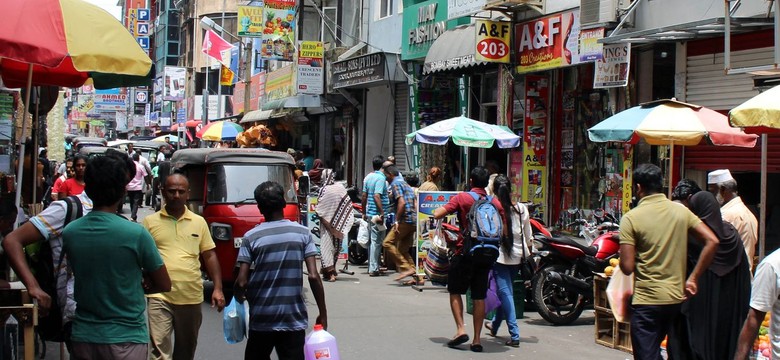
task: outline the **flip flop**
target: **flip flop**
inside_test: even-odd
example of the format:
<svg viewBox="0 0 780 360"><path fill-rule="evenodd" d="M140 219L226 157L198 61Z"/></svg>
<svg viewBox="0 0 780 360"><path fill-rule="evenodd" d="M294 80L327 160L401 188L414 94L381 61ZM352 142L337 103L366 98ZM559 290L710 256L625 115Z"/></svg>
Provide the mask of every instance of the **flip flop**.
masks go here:
<svg viewBox="0 0 780 360"><path fill-rule="evenodd" d="M473 352L482 352L483 350L483 348L481 344L474 344L470 345L470 350Z"/></svg>
<svg viewBox="0 0 780 360"><path fill-rule="evenodd" d="M492 327L492 323L490 322L485 322L485 328L489 330L488 335L492 337L496 337L496 333L494 331Z"/></svg>
<svg viewBox="0 0 780 360"><path fill-rule="evenodd" d="M453 348L469 341L469 337L467 334L463 334L449 341L447 344L448 347Z"/></svg>

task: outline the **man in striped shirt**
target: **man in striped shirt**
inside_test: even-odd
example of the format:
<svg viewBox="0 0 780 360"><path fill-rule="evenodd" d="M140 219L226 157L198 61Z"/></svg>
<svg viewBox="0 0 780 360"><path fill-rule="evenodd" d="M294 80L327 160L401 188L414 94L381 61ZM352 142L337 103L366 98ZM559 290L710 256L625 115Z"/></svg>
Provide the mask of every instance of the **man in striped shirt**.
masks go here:
<svg viewBox="0 0 780 360"><path fill-rule="evenodd" d="M248 300L250 309L249 333L244 359L267 359L275 347L279 359L304 359L305 331L308 325L308 316L302 293L303 287L302 262L306 263L309 284L319 310L316 322L327 329L327 313L322 282L316 264L316 247L308 228L284 218L283 211L286 205L283 187L277 183L269 181L261 184L254 190L254 197L265 221L246 233L237 260L241 265L235 287L235 294L240 301ZM250 273L250 264L254 264L254 270Z"/></svg>

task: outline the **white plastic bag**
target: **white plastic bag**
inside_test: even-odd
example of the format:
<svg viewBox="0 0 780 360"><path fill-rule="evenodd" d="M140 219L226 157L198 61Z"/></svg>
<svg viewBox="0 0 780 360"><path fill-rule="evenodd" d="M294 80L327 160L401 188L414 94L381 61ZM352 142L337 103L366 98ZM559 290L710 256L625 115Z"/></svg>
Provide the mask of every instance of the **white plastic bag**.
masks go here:
<svg viewBox="0 0 780 360"><path fill-rule="evenodd" d="M359 220L359 226L357 238L357 241L360 246L366 249L368 248L370 231L368 226L369 226L368 222L362 219Z"/></svg>
<svg viewBox="0 0 780 360"><path fill-rule="evenodd" d="M616 267L612 276L606 289L606 294L610 304L610 307L617 321L625 323L630 321L631 317L631 299L633 294L634 282L634 274L626 275L619 267Z"/></svg>

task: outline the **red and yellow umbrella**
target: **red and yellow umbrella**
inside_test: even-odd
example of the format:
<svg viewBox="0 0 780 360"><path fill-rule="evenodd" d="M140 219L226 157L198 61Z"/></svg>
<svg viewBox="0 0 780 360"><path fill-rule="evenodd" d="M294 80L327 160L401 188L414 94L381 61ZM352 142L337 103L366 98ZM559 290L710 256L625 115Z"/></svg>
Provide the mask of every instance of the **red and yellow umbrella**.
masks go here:
<svg viewBox="0 0 780 360"><path fill-rule="evenodd" d="M79 87L91 78L96 88L111 88L127 86L148 85L153 75L152 61L121 22L103 9L81 0L1 0L0 13L4 19L0 23L0 73L6 87L22 87L27 84L29 68L32 64L33 85L51 85L69 87Z"/></svg>

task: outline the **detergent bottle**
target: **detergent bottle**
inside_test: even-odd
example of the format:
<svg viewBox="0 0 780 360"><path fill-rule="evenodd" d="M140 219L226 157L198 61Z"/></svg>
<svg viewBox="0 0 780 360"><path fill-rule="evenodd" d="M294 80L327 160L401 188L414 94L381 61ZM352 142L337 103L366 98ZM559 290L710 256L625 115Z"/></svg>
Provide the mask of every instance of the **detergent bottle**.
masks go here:
<svg viewBox="0 0 780 360"><path fill-rule="evenodd" d="M321 324L315 324L313 328L313 332L309 334L306 338L304 350L306 360L339 360L340 358L335 337L326 331Z"/></svg>

